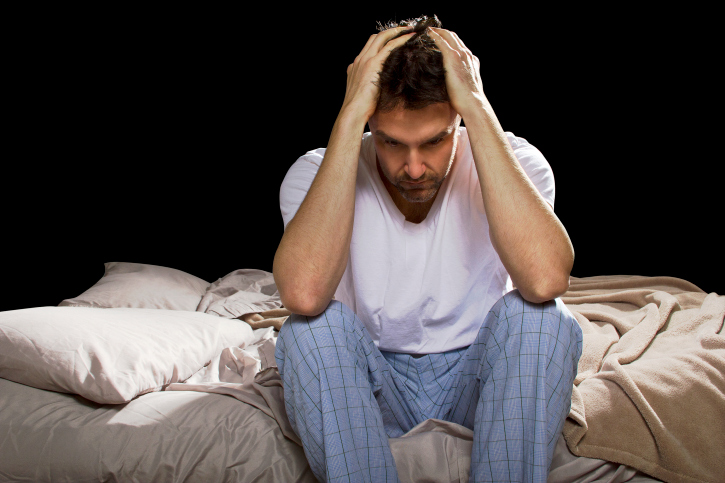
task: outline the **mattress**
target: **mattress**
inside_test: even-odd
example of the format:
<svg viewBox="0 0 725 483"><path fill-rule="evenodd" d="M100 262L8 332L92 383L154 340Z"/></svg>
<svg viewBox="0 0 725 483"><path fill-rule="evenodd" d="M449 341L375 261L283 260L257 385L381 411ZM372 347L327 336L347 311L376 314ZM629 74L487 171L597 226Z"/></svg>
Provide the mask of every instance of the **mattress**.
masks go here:
<svg viewBox="0 0 725 483"><path fill-rule="evenodd" d="M65 482L192 482L315 482L302 448L284 436L275 420L257 408L225 395L190 391L163 391L144 394L125 404L105 405L92 402L80 396L42 390L0 378L0 481Z"/></svg>

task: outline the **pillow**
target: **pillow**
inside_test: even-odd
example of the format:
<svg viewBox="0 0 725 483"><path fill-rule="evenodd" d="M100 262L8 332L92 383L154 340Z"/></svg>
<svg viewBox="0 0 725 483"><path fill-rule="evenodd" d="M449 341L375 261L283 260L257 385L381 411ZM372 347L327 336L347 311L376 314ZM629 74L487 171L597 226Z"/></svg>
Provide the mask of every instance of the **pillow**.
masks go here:
<svg viewBox="0 0 725 483"><path fill-rule="evenodd" d="M179 270L155 265L119 262L105 263L105 274L98 282L80 295L74 298L63 300L58 306L74 306L104 308L120 307L161 309L195 311L201 299L211 283Z"/></svg>
<svg viewBox="0 0 725 483"><path fill-rule="evenodd" d="M255 269L240 269L232 272L210 285L197 307L197 311L229 318L238 318L246 314L264 312L280 308L282 304L272 273Z"/></svg>
<svg viewBox="0 0 725 483"><path fill-rule="evenodd" d="M152 309L111 308L102 310L85 307L36 307L27 309L0 312L0 377L37 388L81 395L90 400L104 404L124 403L143 393L159 390L171 383L184 381L202 368L227 347L244 347L255 339L250 326L242 321L227 319L199 312L167 311Z"/></svg>

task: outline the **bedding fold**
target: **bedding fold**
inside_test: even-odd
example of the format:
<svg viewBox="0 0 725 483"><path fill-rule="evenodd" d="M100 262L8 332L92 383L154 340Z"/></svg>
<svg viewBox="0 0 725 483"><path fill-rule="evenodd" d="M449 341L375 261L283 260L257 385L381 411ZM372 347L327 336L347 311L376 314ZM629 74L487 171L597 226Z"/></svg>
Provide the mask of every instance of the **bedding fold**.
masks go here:
<svg viewBox="0 0 725 483"><path fill-rule="evenodd" d="M725 313L725 297L715 293L707 294L689 282L671 277L603 276L583 279L572 278L570 289L561 299L574 314L583 329L584 346L572 397L572 406L563 431L568 447L575 455L607 460L627 465L666 481L701 482L720 482L725 469L719 449L725 447L725 337L722 332Z"/></svg>
<svg viewBox="0 0 725 483"><path fill-rule="evenodd" d="M240 269L232 272L212 283L202 297L196 309L197 312L203 312L227 318L239 318L246 314L257 313L281 308L281 302L272 273L255 269Z"/></svg>

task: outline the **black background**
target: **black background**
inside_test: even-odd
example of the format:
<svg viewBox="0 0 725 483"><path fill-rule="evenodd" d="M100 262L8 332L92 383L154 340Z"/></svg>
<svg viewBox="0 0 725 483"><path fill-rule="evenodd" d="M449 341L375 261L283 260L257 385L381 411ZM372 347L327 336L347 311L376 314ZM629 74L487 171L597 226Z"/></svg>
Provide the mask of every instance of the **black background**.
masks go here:
<svg viewBox="0 0 725 483"><path fill-rule="evenodd" d="M39 8L5 17L13 27L3 76L8 82L2 186L2 310L51 305L81 293L102 277L104 261L124 261L162 265L186 271L211 282L238 268L270 269L283 227L278 205L278 188L289 166L308 150L325 146L345 92L346 69L379 22L434 13L481 59L484 89L504 129L527 139L547 157L556 177L556 210L576 248L575 277L615 274L680 277L708 291L725 294L722 234L721 118L717 113L714 40L708 36L707 13L693 10L580 11L486 6L475 12L445 7L391 8L362 3L353 12L290 11L271 6L252 11L169 7L165 10L49 10Z"/></svg>

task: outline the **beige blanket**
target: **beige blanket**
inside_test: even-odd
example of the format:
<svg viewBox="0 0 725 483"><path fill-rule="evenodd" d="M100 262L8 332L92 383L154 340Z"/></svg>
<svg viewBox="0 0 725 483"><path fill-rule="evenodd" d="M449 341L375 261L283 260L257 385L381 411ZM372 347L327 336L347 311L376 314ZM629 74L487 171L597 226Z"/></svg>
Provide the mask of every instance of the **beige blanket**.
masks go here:
<svg viewBox="0 0 725 483"><path fill-rule="evenodd" d="M569 449L576 455L607 460L628 465L668 482L725 482L725 335L723 331L725 296L705 293L693 284L677 278L630 276L600 276L577 279L573 277L570 290L561 298L578 320L584 332L584 346L572 398L572 407L563 432Z"/></svg>
<svg viewBox="0 0 725 483"><path fill-rule="evenodd" d="M276 330L279 331L284 322L291 313L290 311L284 308L279 308L261 312L249 313L243 315L239 318L250 325L254 329L272 327Z"/></svg>

